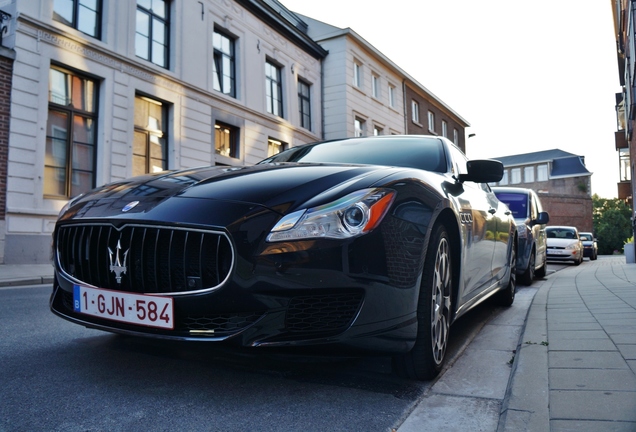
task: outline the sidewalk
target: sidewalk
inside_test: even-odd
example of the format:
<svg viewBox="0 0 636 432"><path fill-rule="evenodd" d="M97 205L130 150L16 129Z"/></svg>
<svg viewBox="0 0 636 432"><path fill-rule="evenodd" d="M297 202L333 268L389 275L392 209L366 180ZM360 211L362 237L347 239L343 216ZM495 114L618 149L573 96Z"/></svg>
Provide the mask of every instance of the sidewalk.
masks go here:
<svg viewBox="0 0 636 432"><path fill-rule="evenodd" d="M498 431L636 431L636 264L626 264L623 256L604 256L595 261L586 261L579 266L571 267L550 275L535 296L526 321L525 329L518 348L507 393L502 408Z"/></svg>
<svg viewBox="0 0 636 432"><path fill-rule="evenodd" d="M0 263L0 287L25 285L48 284L53 282L53 266L50 264L17 264L1 265Z"/></svg>

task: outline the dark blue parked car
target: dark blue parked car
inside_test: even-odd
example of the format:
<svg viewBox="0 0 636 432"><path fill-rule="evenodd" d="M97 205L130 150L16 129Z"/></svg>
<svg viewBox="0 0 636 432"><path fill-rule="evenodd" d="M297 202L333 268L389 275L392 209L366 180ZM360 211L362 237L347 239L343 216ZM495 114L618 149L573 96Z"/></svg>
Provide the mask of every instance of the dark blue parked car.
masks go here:
<svg viewBox="0 0 636 432"><path fill-rule="evenodd" d="M536 193L532 189L509 187L492 187L493 191L499 200L507 204L513 215L517 228L518 238L517 271L521 283L525 285L531 285L535 277L545 277L547 264L545 227L549 220L549 214L543 211L540 201Z"/></svg>

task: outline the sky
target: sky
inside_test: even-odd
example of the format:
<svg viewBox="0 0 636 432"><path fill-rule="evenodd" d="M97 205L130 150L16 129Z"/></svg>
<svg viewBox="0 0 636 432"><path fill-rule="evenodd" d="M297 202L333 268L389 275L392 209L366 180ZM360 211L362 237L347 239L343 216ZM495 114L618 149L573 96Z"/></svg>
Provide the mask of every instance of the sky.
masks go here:
<svg viewBox="0 0 636 432"><path fill-rule="evenodd" d="M617 129L614 95L620 92L616 46L610 2L598 0L390 0L278 0L290 10L341 28L349 27L450 107L471 125L466 134L476 134L467 140L466 151L469 158L491 158L554 149L558 149L585 157L586 168L592 173L592 192L604 198L617 198L618 154L615 148L614 133Z"/></svg>

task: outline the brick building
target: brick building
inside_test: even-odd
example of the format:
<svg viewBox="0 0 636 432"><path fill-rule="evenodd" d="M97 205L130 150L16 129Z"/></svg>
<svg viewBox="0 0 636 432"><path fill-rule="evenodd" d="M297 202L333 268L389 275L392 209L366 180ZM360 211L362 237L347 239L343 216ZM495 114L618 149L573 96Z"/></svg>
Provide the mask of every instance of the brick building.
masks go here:
<svg viewBox="0 0 636 432"><path fill-rule="evenodd" d="M593 205L591 195L591 179L592 173L586 169L584 157L557 149L495 158L504 164L504 176L498 186L508 186L529 188L537 192L544 208L550 215L549 225L564 225L577 227L581 231L593 232Z"/></svg>

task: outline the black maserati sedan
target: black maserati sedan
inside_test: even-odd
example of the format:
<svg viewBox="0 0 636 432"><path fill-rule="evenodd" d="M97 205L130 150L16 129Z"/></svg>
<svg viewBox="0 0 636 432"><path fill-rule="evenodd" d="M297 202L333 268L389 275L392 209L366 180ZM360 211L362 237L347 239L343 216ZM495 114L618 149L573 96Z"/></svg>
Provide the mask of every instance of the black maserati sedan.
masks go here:
<svg viewBox="0 0 636 432"><path fill-rule="evenodd" d="M177 340L235 344L262 350L270 348L303 349L331 354L392 356L395 373L408 378L429 380L443 368L451 323L467 311L493 296L504 306L515 301L516 226L508 207L497 199L487 183L500 180L504 171L500 161L467 159L458 147L443 137L410 135L351 138L297 146L249 167L214 166L163 172L105 185L70 201L60 213L53 235L55 279L49 307L56 315L83 326L128 335Z"/></svg>

